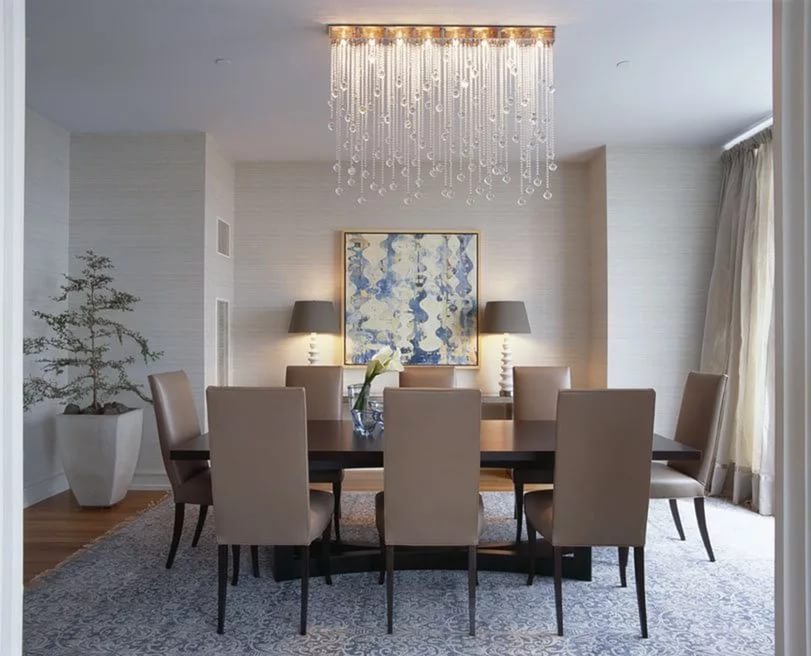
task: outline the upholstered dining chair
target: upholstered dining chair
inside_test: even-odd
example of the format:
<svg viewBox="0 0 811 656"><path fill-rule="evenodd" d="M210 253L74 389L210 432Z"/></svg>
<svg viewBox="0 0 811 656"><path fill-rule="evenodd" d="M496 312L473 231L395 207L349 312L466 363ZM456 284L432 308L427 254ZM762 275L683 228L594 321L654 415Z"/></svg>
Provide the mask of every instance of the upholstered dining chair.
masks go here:
<svg viewBox="0 0 811 656"><path fill-rule="evenodd" d="M513 420L555 420L556 414L558 391L571 388L571 374L569 366L521 366L513 368L514 390L513 395ZM548 469L534 467L514 468L511 473L514 485L516 529L516 543L520 543L522 533L524 488L525 484L552 484L553 472Z"/></svg>
<svg viewBox="0 0 811 656"><path fill-rule="evenodd" d="M529 572L527 584L533 585L537 530L553 548L554 584L558 636L563 634L562 587L563 554L565 549L576 547L619 546L621 585L625 585L625 564L629 548L633 546L637 597L642 637L648 637L645 595L644 551L649 500L650 474L655 398L654 390L611 389L605 390L561 391L558 398L554 479L554 489L527 493L524 500L529 540Z"/></svg>
<svg viewBox="0 0 811 656"><path fill-rule="evenodd" d="M386 413L386 431L384 441L384 491L377 494L375 500L377 526L386 567L388 634L393 632L393 599L395 548L403 546L431 546L466 547L468 552L469 634L475 636L475 607L477 546L483 526L483 502L479 493L481 392L473 389L405 389L387 388L383 394Z"/></svg>
<svg viewBox="0 0 811 656"><path fill-rule="evenodd" d="M341 420L343 405L343 367L337 366L309 365L311 366L288 366L286 370L286 387L304 387L307 399L307 420ZM343 469L325 464L314 464L309 468L310 483L324 483L332 485L334 505L334 528L336 541L340 543L341 496L344 477Z"/></svg>
<svg viewBox="0 0 811 656"><path fill-rule="evenodd" d="M675 441L702 450L700 461L653 463L651 478L651 499L668 499L673 519L680 539L686 540L677 505L677 499L693 499L699 531L709 560L715 563L715 558L708 532L705 513L705 495L709 487L715 458L721 413L727 380L727 375L691 372L686 381L674 437Z"/></svg>
<svg viewBox="0 0 811 656"><path fill-rule="evenodd" d="M171 544L166 564L167 569L172 567L182 534L186 504L199 506L197 524L191 546L197 547L206 518L208 508L212 502L210 471L208 461L180 461L171 459L170 452L174 445L200 435L200 426L190 383L185 371L175 371L148 376L152 396L163 463L171 486L175 504L174 525Z"/></svg>
<svg viewBox="0 0 811 656"><path fill-rule="evenodd" d="M256 545L297 546L301 548L301 591L300 634L306 634L309 578L310 544L321 536L321 553L327 585L331 583L329 564L329 540L332 511L332 495L328 492L309 489L306 400L304 388L264 388L210 387L207 391L213 500L215 505L215 526L218 545L218 633L224 633L229 545Z"/></svg>
<svg viewBox="0 0 811 656"><path fill-rule="evenodd" d="M399 373L399 386L402 388L451 388L455 387L455 369L451 366L409 366Z"/></svg>

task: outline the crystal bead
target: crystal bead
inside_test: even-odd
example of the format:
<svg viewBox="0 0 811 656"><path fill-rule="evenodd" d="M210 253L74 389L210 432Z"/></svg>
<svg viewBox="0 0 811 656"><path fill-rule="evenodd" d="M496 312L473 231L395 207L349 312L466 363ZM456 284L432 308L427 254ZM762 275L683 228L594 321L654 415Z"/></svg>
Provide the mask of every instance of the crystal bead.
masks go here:
<svg viewBox="0 0 811 656"><path fill-rule="evenodd" d="M556 171L558 167L557 163L554 162L554 161L549 163L548 168L551 171Z"/></svg>
<svg viewBox="0 0 811 656"><path fill-rule="evenodd" d="M330 131L334 131L334 127L335 127L333 122L329 122L327 125L328 130Z"/></svg>
<svg viewBox="0 0 811 656"><path fill-rule="evenodd" d="M547 189L543 194L543 198L546 200L550 200L552 197L552 193L551 191Z"/></svg>
<svg viewBox="0 0 811 656"><path fill-rule="evenodd" d="M340 163L337 162L333 165L332 170L337 173L338 172L341 170L341 166Z"/></svg>
<svg viewBox="0 0 811 656"><path fill-rule="evenodd" d="M492 201L493 200L495 196L493 192L492 191L488 191L485 195L485 197L488 201Z"/></svg>
<svg viewBox="0 0 811 656"><path fill-rule="evenodd" d="M355 186L356 182L357 181L353 178L349 178L347 181L347 185L350 186Z"/></svg>
<svg viewBox="0 0 811 656"><path fill-rule="evenodd" d="M459 182L463 182L465 180L465 176L463 172L462 174L461 172L457 174L456 178Z"/></svg>
<svg viewBox="0 0 811 656"><path fill-rule="evenodd" d="M409 196L407 196L403 198L403 203L406 205L411 205L412 201L412 198Z"/></svg>
<svg viewBox="0 0 811 656"><path fill-rule="evenodd" d="M542 181L540 177L535 177L533 181L533 183L536 187L540 187L542 183Z"/></svg>
<svg viewBox="0 0 811 656"><path fill-rule="evenodd" d="M466 204L469 206L473 206L475 203L475 198L473 197L468 197L466 200Z"/></svg>
<svg viewBox="0 0 811 656"><path fill-rule="evenodd" d="M336 187L334 191L337 196L341 196L343 194L344 190L343 188L339 186L340 187Z"/></svg>
<svg viewBox="0 0 811 656"><path fill-rule="evenodd" d="M396 182L392 181L389 185L389 189L392 191L393 191L397 190L398 186Z"/></svg>
<svg viewBox="0 0 811 656"><path fill-rule="evenodd" d="M510 176L505 174L502 178L502 180L505 184L509 184L511 180L511 178Z"/></svg>
<svg viewBox="0 0 811 656"><path fill-rule="evenodd" d="M533 186L528 185L525 189L526 196L527 195L531 195L533 194L535 190Z"/></svg>
<svg viewBox="0 0 811 656"><path fill-rule="evenodd" d="M357 202L359 205L363 205L366 204L367 200L364 196L360 196L359 198L358 196Z"/></svg>
<svg viewBox="0 0 811 656"><path fill-rule="evenodd" d="M517 201L517 204L520 206L525 206L527 202L526 197L525 199L522 195Z"/></svg>

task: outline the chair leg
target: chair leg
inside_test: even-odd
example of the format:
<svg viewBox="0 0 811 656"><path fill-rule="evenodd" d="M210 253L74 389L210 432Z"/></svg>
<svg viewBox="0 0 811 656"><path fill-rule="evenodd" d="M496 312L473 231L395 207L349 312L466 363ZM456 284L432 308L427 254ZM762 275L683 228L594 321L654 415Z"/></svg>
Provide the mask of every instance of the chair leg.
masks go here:
<svg viewBox="0 0 811 656"><path fill-rule="evenodd" d="M680 540L684 541L685 537L676 499L670 499L669 502L670 509L675 526L680 539Z"/></svg>
<svg viewBox="0 0 811 656"><path fill-rule="evenodd" d="M715 562L715 556L711 545L706 523L705 508L705 501L704 497L698 497L694 499L695 511L699 529L702 540L709 558L710 562Z"/></svg>
<svg viewBox="0 0 811 656"><path fill-rule="evenodd" d="M199 506L198 515L198 519L192 543L192 547L197 547L205 522L207 514L208 506L209 505L203 504Z"/></svg>
<svg viewBox="0 0 811 656"><path fill-rule="evenodd" d="M302 548L301 561L301 600L300 623L300 635L306 635L307 625L307 612L308 602L309 580L309 564L310 552L309 545Z"/></svg>
<svg viewBox="0 0 811 656"><path fill-rule="evenodd" d="M218 615L217 634L224 634L224 627L227 589L228 567L228 546L220 544L218 547Z"/></svg>
<svg viewBox="0 0 811 656"><path fill-rule="evenodd" d="M638 606L642 637L647 639L648 637L645 584L644 557L644 547L634 547L634 568Z"/></svg>
<svg viewBox="0 0 811 656"><path fill-rule="evenodd" d="M469 599L469 630L470 636L475 636L476 612L476 597L477 575L477 547L473 545L468 548L468 577Z"/></svg>
<svg viewBox="0 0 811 656"><path fill-rule="evenodd" d="M523 483L514 483L515 496L515 500L517 515L516 543L520 543L521 541L523 517Z"/></svg>
<svg viewBox="0 0 811 656"><path fill-rule="evenodd" d="M393 634L393 609L394 557L394 546L386 546L386 573L387 595L387 634Z"/></svg>
<svg viewBox="0 0 811 656"><path fill-rule="evenodd" d="M253 571L253 575L256 579L260 577L258 546L253 544L250 548L251 553L252 567Z"/></svg>
<svg viewBox="0 0 811 656"><path fill-rule="evenodd" d="M337 481L333 483L334 511L333 513L334 517L335 534L336 544L341 542L340 531L341 501L342 481Z"/></svg>
<svg viewBox="0 0 811 656"><path fill-rule="evenodd" d="M536 531L527 516L528 555L528 572L527 585L530 586L533 584L535 573L536 543Z"/></svg>
<svg viewBox="0 0 811 656"><path fill-rule="evenodd" d="M559 547L553 547L554 557L554 587L556 611L557 629L558 636L563 636L563 620L562 597L562 549Z"/></svg>
<svg viewBox="0 0 811 656"><path fill-rule="evenodd" d="M331 572L330 544L332 527L330 522L325 529L321 537L321 549L320 549L325 582L328 585L332 585Z"/></svg>
<svg viewBox="0 0 811 656"><path fill-rule="evenodd" d="M170 569L172 567L179 544L183 528L185 509L185 503L175 503L175 509L173 535L170 548L166 564L166 569Z"/></svg>
<svg viewBox="0 0 811 656"><path fill-rule="evenodd" d="M380 555L381 561L379 575L378 584L381 585L385 582L386 570L386 546L384 541L382 537L379 537Z"/></svg>
<svg viewBox="0 0 811 656"><path fill-rule="evenodd" d="M240 545L232 545L233 566L232 573L232 585L236 586L238 583L240 567Z"/></svg>
<svg viewBox="0 0 811 656"><path fill-rule="evenodd" d="M629 554L629 547L618 547L619 556L620 584L623 588L627 587L627 581L626 572Z"/></svg>

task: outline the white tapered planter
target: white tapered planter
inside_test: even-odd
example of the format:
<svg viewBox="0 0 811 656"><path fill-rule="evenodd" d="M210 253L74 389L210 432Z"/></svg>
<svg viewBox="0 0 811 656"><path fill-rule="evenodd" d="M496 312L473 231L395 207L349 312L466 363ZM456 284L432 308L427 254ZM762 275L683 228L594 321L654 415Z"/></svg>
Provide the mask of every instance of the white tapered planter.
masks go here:
<svg viewBox="0 0 811 656"><path fill-rule="evenodd" d="M70 415L64 414L56 416L56 433L58 446L67 480L79 504L83 506L112 506L124 497L132 481L138 459L142 434L143 410L139 408L117 415Z"/></svg>

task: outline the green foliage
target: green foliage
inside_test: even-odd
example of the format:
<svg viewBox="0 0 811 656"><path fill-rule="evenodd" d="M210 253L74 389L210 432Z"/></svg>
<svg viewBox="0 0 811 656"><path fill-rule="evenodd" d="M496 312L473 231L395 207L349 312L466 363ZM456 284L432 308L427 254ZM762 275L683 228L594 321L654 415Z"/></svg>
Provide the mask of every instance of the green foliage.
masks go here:
<svg viewBox="0 0 811 656"><path fill-rule="evenodd" d="M66 309L57 313L34 311L34 316L43 321L50 330L50 336L24 339L23 347L25 355L43 355L36 361L42 365L42 375L27 378L24 383L24 404L25 410L41 400L54 399L79 404L89 400L91 409L101 412L104 403L109 401L117 394L127 391L134 393L143 400L151 403L151 399L143 393L142 386L131 381L127 374L127 367L135 362L135 354L113 359L109 354L112 344L133 343L145 364L158 360L164 353L152 351L144 337L113 318L119 313L130 312L140 299L131 294L114 289L111 285L113 279L109 272L114 268L110 260L89 250L84 254L76 257L84 263L80 276L64 275L65 280L60 293L52 299L69 305ZM69 370L68 382L60 385L59 378ZM76 296L80 296L81 304L76 304ZM73 299L73 308L68 302Z"/></svg>

